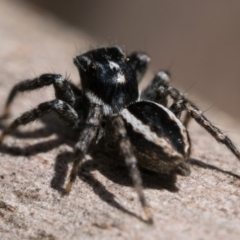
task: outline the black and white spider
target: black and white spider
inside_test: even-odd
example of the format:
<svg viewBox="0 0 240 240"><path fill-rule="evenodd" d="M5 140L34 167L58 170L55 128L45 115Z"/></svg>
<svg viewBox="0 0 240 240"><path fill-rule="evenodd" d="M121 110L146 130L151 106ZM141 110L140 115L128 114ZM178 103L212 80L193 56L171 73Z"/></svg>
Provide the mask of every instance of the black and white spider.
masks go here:
<svg viewBox="0 0 240 240"><path fill-rule="evenodd" d="M75 147L73 164L66 189L66 193L69 193L78 173L79 165L88 151L92 142L97 142L104 137L108 147L119 147L129 170L136 191L149 223L152 223L152 216L143 191L142 182L138 166L159 173L176 173L186 176L190 174L188 162L191 151L191 143L186 127L191 117L193 118L214 137L217 141L226 145L239 160L240 153L229 138L225 135L206 118L200 110L176 89L169 86L170 75L165 71L158 72L149 86L140 95L138 85L146 70L150 58L146 53L136 52L128 56L118 47L110 47L92 50L74 58L74 62L80 73L82 88L81 90L58 74L44 74L36 78L21 82L14 86L10 93L5 106L4 116L8 115L10 106L17 93L32 90L53 84L55 90L56 100L42 103L35 108L26 112L19 117L7 128L1 134L0 141L19 126L33 121L51 112L55 112L63 122L79 131L79 139ZM186 111L185 120L181 123L180 118L182 111ZM168 98L172 99L169 107Z"/></svg>

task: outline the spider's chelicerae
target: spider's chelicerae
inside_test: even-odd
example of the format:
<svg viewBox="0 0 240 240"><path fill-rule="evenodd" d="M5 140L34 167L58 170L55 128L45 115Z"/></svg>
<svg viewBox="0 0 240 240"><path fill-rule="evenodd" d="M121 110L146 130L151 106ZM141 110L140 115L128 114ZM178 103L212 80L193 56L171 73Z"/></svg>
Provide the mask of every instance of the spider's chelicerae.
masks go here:
<svg viewBox="0 0 240 240"><path fill-rule="evenodd" d="M62 76L58 74L44 74L39 77L21 82L14 86L10 93L5 106L4 115L7 116L9 112L9 107L18 93L37 89L45 86L54 85L56 99L42 103L35 108L26 112L19 117L7 128L1 134L0 141L19 126L33 121L46 114L53 112L66 124L79 131L79 140L75 146L73 164L65 192L69 193L78 173L79 165L88 151L91 142L97 142L104 137L108 147L119 147L129 170L136 191L149 223L152 223L152 216L143 191L142 182L138 166L159 173L176 173L186 176L190 174L188 162L191 151L191 142L186 128L191 116L219 142L224 144L240 160L240 153L229 138L225 135L207 119L199 109L176 89L169 85L170 75L165 71L158 72L149 86L140 94L138 84L141 80L146 70L150 58L146 53L136 52L128 56L118 47L110 47L92 50L74 58L74 62L80 73L82 89L79 89ZM182 123L179 119L183 111L187 112ZM172 99L170 107L168 101L170 97Z"/></svg>

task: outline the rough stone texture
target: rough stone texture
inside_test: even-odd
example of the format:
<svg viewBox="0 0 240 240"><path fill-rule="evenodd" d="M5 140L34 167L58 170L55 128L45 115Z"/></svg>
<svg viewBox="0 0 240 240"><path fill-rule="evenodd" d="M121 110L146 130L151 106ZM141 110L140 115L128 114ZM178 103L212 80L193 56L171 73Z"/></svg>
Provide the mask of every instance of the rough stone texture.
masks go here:
<svg viewBox="0 0 240 240"><path fill-rule="evenodd" d="M61 194L72 157L72 148L77 138L77 134L57 121L54 117L50 116L26 126L7 138L0 150L0 239L185 239L238 239L240 232L240 164L232 154L223 146L217 143L202 129L192 122L190 128L193 146L191 164L192 174L188 177L161 176L142 172L145 192L149 200L154 217L155 224L151 227L144 222L144 215L131 185L131 181L125 168L120 164L115 164L119 160L113 156L97 151L84 162L70 196L62 198ZM72 80L77 83L78 79L77 71L72 64L72 56L88 48L90 40L77 30L58 22L44 13L37 13L16 1L1 1L0 14L0 63L1 67L0 76L0 109L2 109L4 102L11 87L20 80L34 76L44 72L71 73ZM21 113L41 102L53 98L53 92L50 88L19 96L13 105L11 118L0 123L1 130ZM205 114L222 128L230 130L236 133L240 133L240 126L234 119L213 108ZM236 144L240 145L239 134L228 133ZM210 105L197 101L201 108L205 109ZM77 45L80 50L76 50Z"/></svg>

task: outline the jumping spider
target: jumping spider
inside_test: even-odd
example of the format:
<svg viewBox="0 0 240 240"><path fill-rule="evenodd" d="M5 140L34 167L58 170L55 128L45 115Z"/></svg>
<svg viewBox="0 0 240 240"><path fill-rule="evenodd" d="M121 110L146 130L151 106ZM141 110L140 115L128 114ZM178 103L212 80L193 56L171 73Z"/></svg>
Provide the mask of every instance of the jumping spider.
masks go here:
<svg viewBox="0 0 240 240"><path fill-rule="evenodd" d="M92 142L97 142L104 137L108 147L119 146L121 153L130 172L133 184L145 213L148 223L153 222L151 213L143 191L142 182L138 166L159 173L176 173L186 176L190 174L188 161L191 153L191 144L189 134L186 128L191 116L219 142L224 144L240 160L240 153L230 139L209 121L198 108L176 89L169 86L170 76L166 70L158 72L149 86L140 94L138 85L146 71L150 58L146 53L136 52L128 56L118 47L108 47L89 51L74 58L74 63L80 73L82 89L79 89L62 76L58 74L44 74L36 78L21 82L14 86L9 95L4 110L4 116L9 115L9 108L16 95L20 92L28 91L51 85L54 85L56 99L42 103L35 108L26 112L12 122L10 126L3 131L0 137L0 142L8 134L20 126L31 122L53 111L66 124L80 132L78 141L74 150L74 161L65 191L69 193L78 173L79 166ZM187 112L182 123L180 117L183 111ZM169 97L172 103L169 105Z"/></svg>

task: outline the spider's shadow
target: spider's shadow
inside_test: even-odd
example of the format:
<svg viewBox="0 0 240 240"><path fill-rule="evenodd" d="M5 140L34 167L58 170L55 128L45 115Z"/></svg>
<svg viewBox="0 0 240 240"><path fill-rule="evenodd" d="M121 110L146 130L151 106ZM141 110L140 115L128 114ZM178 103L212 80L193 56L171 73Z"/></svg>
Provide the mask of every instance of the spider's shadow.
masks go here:
<svg viewBox="0 0 240 240"><path fill-rule="evenodd" d="M3 142L0 146L0 152L15 156L28 156L33 155L44 152L47 152L54 149L58 147L64 143L70 146L74 146L74 144L77 140L79 134L70 128L66 126L53 116L50 114L38 120L44 123L44 127L31 131L22 131L17 129L12 133L10 135L16 138L21 139L32 139L45 138L49 137L54 134L58 137L57 138L40 142L33 145L28 145L25 147L11 146ZM3 130L6 126L1 119L0 124L0 129Z"/></svg>
<svg viewBox="0 0 240 240"><path fill-rule="evenodd" d="M132 187L132 181L128 173L128 169L126 167L124 163L124 159L116 152L103 151L103 147L100 143L99 146L93 146L92 149L93 149L91 153L92 159L87 161L83 162L79 170L79 174L78 175L81 180L86 183L91 187L93 191L102 201L106 202L113 207L139 219L144 222L142 218L129 210L123 207L117 200L113 194L96 178L92 172L96 170L108 179L113 182L119 185ZM176 181L177 180L176 175L159 174L141 169L141 176L143 181L143 185L144 189L156 189L160 190L164 189L173 192L177 192ZM64 152L66 153L59 154L56 160L55 167L55 175L51 182L51 187L57 190L62 193L64 192L63 186L66 180L66 176L68 169L68 164L72 161L73 157L73 152ZM234 177L240 180L240 176L228 171L225 171L219 168L196 159L191 159L191 164L201 168L214 170Z"/></svg>
<svg viewBox="0 0 240 240"><path fill-rule="evenodd" d="M53 120L51 115L42 118L41 121L45 124L44 128L29 132L23 132L18 130L14 131L11 135L18 138L23 139L27 139L31 138L34 139L51 136L53 134L57 134L57 139L47 141L24 147L24 148L16 146L11 146L4 144L0 144L0 152L15 156L21 155L26 156L33 155L42 152L46 152L56 148L63 143L67 144L73 147L77 141L79 133L65 126L59 121ZM104 201L108 203L112 206L145 222L145 220L130 211L126 209L120 204L115 200L115 196L111 193L103 186L101 182L94 178L90 171L95 169L104 172L102 173L111 178L114 182L119 182L120 178L116 178L112 174L108 175L108 172L112 171L108 168L101 168L99 164L96 164L96 160L84 163L81 167L79 171L79 177L84 181L90 185L95 193ZM68 168L68 163L72 161L73 157L73 152L66 152L58 155L55 164L55 174L51 182L51 187L57 190L61 193L63 193L63 184L64 184ZM5 125L0 121L0 129L4 129ZM100 163L105 166L109 166L109 163L105 161L106 162ZM128 177L125 184L130 185L130 180Z"/></svg>
<svg viewBox="0 0 240 240"><path fill-rule="evenodd" d="M240 176L234 173L233 173L230 171L223 170L213 165L211 165L201 161L202 160L192 158L190 162L191 164L204 169L214 170L233 177L239 180L240 180Z"/></svg>
<svg viewBox="0 0 240 240"><path fill-rule="evenodd" d="M95 177L92 171L97 170L104 176L108 179L115 183L120 185L132 187L132 180L128 174L128 170L125 166L123 159L119 155L118 158L115 152L114 157L110 157L102 150L102 146L100 151L92 151L92 160L88 160L82 163L78 175L81 180L89 185L92 189L95 194L103 201L107 203L113 207L121 211L137 218L140 220L145 222L144 219L133 212L127 209L120 204L112 193ZM153 189L166 189L172 192L178 191L178 189L175 185L176 181L176 175L161 175L146 171L141 171L141 175L143 180L143 187L146 189L150 188ZM65 152L57 156L55 167L55 174L51 182L51 187L57 190L61 193L64 193L64 189L63 186L66 179L68 168L68 164L72 161L73 157L73 152ZM98 149L100 146L93 146L92 148Z"/></svg>
<svg viewBox="0 0 240 240"><path fill-rule="evenodd" d="M99 145L92 147L92 160L86 161L82 164L79 170L79 178L90 186L91 186L94 193L101 199L113 207L122 211L143 221L143 219L134 213L128 210L115 200L115 196L110 192L107 189L100 181L95 178L91 171L97 170L108 179L117 184L132 187L132 181L128 174L128 170L125 166L124 161L118 153L114 152L107 152L103 150L104 148L101 142ZM57 134L57 139L47 141L23 148L4 145L3 143L0 147L1 152L16 156L23 155L33 155L42 152L46 152L56 148L63 143L73 146L77 140L79 134L73 130L63 125L60 121L56 120L50 115L41 119L44 123L46 127L30 132L15 131L12 135L15 137L24 139L48 137L53 134ZM179 190L176 186L176 175L159 174L142 170L141 174L143 182L143 187L146 189L165 189L172 192L176 192ZM66 176L68 169L68 165L73 159L73 152L66 152L58 155L55 164L55 173L51 183L51 187L57 190L61 193L64 191L63 186L66 180ZM240 176L228 171L225 171L219 168L196 159L191 159L191 164L201 168L214 170L234 177L240 180ZM0 129L4 129L4 126L0 121Z"/></svg>

